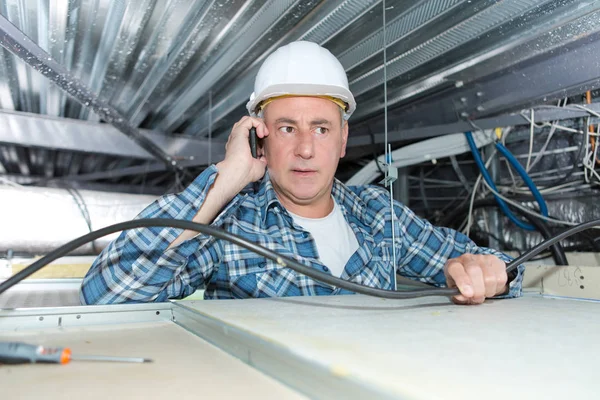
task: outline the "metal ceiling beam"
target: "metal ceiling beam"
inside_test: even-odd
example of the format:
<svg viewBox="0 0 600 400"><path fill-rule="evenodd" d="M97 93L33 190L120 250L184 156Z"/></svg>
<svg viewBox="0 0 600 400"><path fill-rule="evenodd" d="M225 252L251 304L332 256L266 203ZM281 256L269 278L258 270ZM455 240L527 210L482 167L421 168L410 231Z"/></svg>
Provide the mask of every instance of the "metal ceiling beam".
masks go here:
<svg viewBox="0 0 600 400"><path fill-rule="evenodd" d="M46 52L3 16L0 14L0 44L33 68L41 73L82 104L90 107L101 117L133 140L150 154L171 168L175 167L177 163L172 157L144 135L123 116L107 102L101 99L68 71L65 67L57 62Z"/></svg>
<svg viewBox="0 0 600 400"><path fill-rule="evenodd" d="M549 1L547 0L506 0L495 3L475 13L468 18L421 44L387 61L387 79L389 80L406 73L470 41L482 36L487 32ZM355 97L360 95L383 84L383 64L358 77L350 82L350 88Z"/></svg>
<svg viewBox="0 0 600 400"><path fill-rule="evenodd" d="M112 192L133 193L159 195L165 194L168 188L167 186L157 187L150 186L149 184L114 184L74 181L50 181L48 182L43 182L44 186L56 188L68 188L99 191ZM0 173L0 180L6 180L11 181L18 185L32 186L38 183L38 177L9 174Z"/></svg>
<svg viewBox="0 0 600 400"><path fill-rule="evenodd" d="M111 170L88 173L86 174L61 176L49 179L44 179L43 182L56 181L60 180L69 181L88 181L119 178L126 176L148 174L148 173L161 172L166 170L165 166L157 163L158 164L135 166L115 169ZM43 181L37 181L38 184Z"/></svg>
<svg viewBox="0 0 600 400"><path fill-rule="evenodd" d="M163 164L158 163L149 164L113 169L102 171L76 175L68 175L50 178L37 179L34 184L43 184L54 181L89 181L121 178L126 176L139 175L145 175L151 173L162 172L167 171L167 167ZM189 168L198 166L207 165L196 161L181 161L178 165L182 168Z"/></svg>
<svg viewBox="0 0 600 400"><path fill-rule="evenodd" d="M459 132L471 131L475 128L467 121L461 121L452 123L440 125L434 125L408 129L396 130L388 132L388 141L390 142L421 139ZM535 109L534 117L535 123L585 117L591 114L581 109L566 107L568 108L548 106L549 107L541 106ZM512 113L490 118L484 118L471 121L475 126L484 129L493 129L497 127L515 126L519 125L530 124L520 113ZM378 144L386 142L384 133L376 133L374 136L361 134L354 135L353 131L349 136L347 146L351 147L364 146L370 145L374 143ZM593 111L600 114L600 102L584 106Z"/></svg>
<svg viewBox="0 0 600 400"><path fill-rule="evenodd" d="M0 138L0 142L34 147L73 151L98 154L108 154L114 156L147 159L153 159L152 155L110 125L78 120L60 118L23 113L0 111ZM156 132L141 130L145 136L157 146L169 152L174 157L178 159L193 159L196 163L207 164L209 159L209 147L208 140L170 137ZM224 153L224 142L212 140L210 159L214 161L223 159Z"/></svg>
<svg viewBox="0 0 600 400"><path fill-rule="evenodd" d="M183 12L173 3L162 12L160 18L154 25L150 36L142 52L136 56L134 67L128 81L116 100L116 106L123 110L134 124L142 121L147 115L149 103L153 96L166 97L166 88L170 87L173 81L178 80L180 72L188 65L193 54L203 54L203 46L210 37L209 33L227 16L220 13L223 9L215 10L213 1L206 0L190 2ZM179 27L174 34L170 34L174 26ZM238 7L237 3L230 3L228 7Z"/></svg>
<svg viewBox="0 0 600 400"><path fill-rule="evenodd" d="M386 47L389 47L402 40L408 35L424 25L428 24L456 8L468 0L444 0L442 1L434 1L416 2L407 10L386 23ZM382 53L384 44L383 29L380 28L357 43L353 43L350 47L338 56L339 61L344 67L346 71L350 70L378 54Z"/></svg>
<svg viewBox="0 0 600 400"><path fill-rule="evenodd" d="M422 66L408 78L408 75L388 80L388 94L387 101L388 107L397 103L409 100L432 90L439 92L454 86L458 87L507 69L524 61L545 53L549 53L578 39L599 30L596 22L599 17L597 10L600 6L600 2L597 1L578 6L571 1L554 5L552 10L537 14L531 13L521 19L515 28L502 32L493 32L485 42L470 43L467 57L461 56L457 57L455 53L447 53L444 58L437 59ZM379 94L372 91L356 99L361 105L353 115L353 120L362 120L383 110L384 105Z"/></svg>

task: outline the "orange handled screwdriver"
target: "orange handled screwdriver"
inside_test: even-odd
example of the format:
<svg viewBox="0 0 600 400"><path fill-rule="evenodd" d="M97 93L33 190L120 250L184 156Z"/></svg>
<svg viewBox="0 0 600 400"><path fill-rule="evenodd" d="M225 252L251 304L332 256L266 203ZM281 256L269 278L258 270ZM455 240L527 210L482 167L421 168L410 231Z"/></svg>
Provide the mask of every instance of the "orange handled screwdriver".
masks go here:
<svg viewBox="0 0 600 400"><path fill-rule="evenodd" d="M124 357L102 356L84 355L74 356L69 348L52 348L29 344L21 342L0 342L0 364L48 363L55 363L66 364L72 360L97 361L126 362L145 363L153 361L151 359L131 357Z"/></svg>

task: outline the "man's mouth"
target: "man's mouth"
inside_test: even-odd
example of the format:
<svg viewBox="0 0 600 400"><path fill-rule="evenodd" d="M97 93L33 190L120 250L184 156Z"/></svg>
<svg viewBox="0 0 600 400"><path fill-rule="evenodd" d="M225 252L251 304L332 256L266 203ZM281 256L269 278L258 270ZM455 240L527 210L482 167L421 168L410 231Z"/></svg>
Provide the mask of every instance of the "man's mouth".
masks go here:
<svg viewBox="0 0 600 400"><path fill-rule="evenodd" d="M307 176L316 173L316 171L311 169L301 168L295 168L291 171L295 174L303 176Z"/></svg>

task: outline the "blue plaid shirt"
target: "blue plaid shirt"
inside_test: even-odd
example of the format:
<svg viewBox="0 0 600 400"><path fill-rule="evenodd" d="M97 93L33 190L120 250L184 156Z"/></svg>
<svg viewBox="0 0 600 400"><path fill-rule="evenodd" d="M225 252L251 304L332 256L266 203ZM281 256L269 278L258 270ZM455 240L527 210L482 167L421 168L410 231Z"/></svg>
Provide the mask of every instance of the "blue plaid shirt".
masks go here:
<svg viewBox="0 0 600 400"><path fill-rule="evenodd" d="M351 293L314 280L231 243L201 234L167 250L169 244L183 232L179 228L142 228L125 231L100 254L85 277L81 288L80 299L83 304L100 304L130 302L157 302L186 297L198 289L205 288L205 298L212 299L313 295L334 295ZM389 192L376 186L348 187L336 180L331 193L357 238L360 247L347 262L341 278L365 285L386 289L393 288L392 262L393 256L392 226ZM237 195L216 218L212 225L243 237L318 270L328 272L328 268L319 261L316 245L310 234L297 225L277 198L267 173L257 193L246 190ZM445 286L443 267L447 259L467 253L496 255L505 261L511 260L505 254L479 247L462 234L450 229L434 227L400 203L395 202L396 271L402 276L439 286ZM138 218L171 218L191 220L199 209L217 175L217 168L213 165L199 175L191 185L181 193L162 196L139 214ZM510 284L509 293L503 297L520 296L522 271L520 266L518 275Z"/></svg>

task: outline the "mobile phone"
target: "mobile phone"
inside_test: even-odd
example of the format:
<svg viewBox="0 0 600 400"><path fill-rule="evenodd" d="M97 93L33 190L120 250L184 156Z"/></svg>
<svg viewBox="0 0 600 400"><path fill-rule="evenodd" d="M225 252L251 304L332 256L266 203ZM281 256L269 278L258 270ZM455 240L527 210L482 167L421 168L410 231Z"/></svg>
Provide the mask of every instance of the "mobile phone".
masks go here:
<svg viewBox="0 0 600 400"><path fill-rule="evenodd" d="M251 153L253 158L257 158L257 144L256 127L251 127L249 133L249 138Z"/></svg>
<svg viewBox="0 0 600 400"><path fill-rule="evenodd" d="M257 143L258 141L256 133L256 129L257 128L253 127L249 129L249 140L252 157L256 159L257 157ZM260 186L259 181L257 181L253 183L253 188L255 193L258 193L259 189Z"/></svg>

